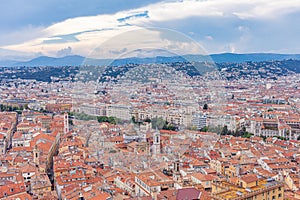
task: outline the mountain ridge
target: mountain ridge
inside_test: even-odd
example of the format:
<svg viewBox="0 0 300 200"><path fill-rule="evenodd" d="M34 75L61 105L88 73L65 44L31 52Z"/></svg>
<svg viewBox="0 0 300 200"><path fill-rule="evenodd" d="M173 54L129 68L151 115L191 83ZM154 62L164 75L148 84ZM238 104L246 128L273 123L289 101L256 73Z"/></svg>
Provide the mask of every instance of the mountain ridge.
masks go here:
<svg viewBox="0 0 300 200"><path fill-rule="evenodd" d="M8 61L3 60L2 62L0 59L0 66L8 67L17 66L28 66L26 67L35 66L71 66L94 65L123 65L131 63L137 64L156 63L178 62L191 61L213 61L217 63L238 63L250 61L256 62L278 60L278 61L291 59L300 60L300 54L287 54L265 53L249 53L245 54L229 53L219 53L221 54L201 55L195 55L171 56L160 56L140 58L138 57L133 57L117 59L100 59L86 58L82 56L78 55L71 55L57 58L55 57L41 56L28 61L20 62L10 60Z"/></svg>

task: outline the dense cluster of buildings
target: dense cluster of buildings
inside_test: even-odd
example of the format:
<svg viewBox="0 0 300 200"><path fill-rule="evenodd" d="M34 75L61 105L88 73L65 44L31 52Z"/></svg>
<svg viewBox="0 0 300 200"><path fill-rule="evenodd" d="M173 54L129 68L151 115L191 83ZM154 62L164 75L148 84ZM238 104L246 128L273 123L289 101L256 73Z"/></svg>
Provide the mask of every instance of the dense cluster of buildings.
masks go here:
<svg viewBox="0 0 300 200"><path fill-rule="evenodd" d="M46 116L38 112L24 111L20 116L15 112L1 112L1 122L6 125L11 124L10 129L6 129L6 132L1 132L6 142L5 151L0 154L1 184L1 199L56 199L57 196L53 189L51 182L52 177L50 176L53 163L53 157L56 153L60 138L64 130L64 117L59 115L54 117L50 116Z"/></svg>
<svg viewBox="0 0 300 200"><path fill-rule="evenodd" d="M147 65L148 72L142 75L140 71L132 71L126 76L116 81L99 83L92 81L80 82L58 81L49 83L32 80L13 80L0 85L0 199L84 199L88 200L105 199L228 199L300 199L300 193L300 112L299 74L291 74L270 79L257 77L227 81L206 77L191 77L179 71L165 68L163 72L157 72L155 66ZM103 116L116 118L117 123L99 122L92 117L80 119L79 115L69 116L66 112L77 113L87 116ZM175 130L162 130L157 122L154 126L153 121L158 119L173 126ZM247 133L246 137L234 137L240 133Z"/></svg>
<svg viewBox="0 0 300 200"><path fill-rule="evenodd" d="M66 114L52 115L44 115L40 112L24 111L15 122L16 118L12 117L6 121L13 126L12 143L0 157L0 186L2 199L138 199L264 199L299 199L300 142L296 140L283 140L276 138L270 137L265 140L261 137L255 136L248 138L229 136L220 136L215 133L189 130L173 131L152 129L150 123L145 122L139 125L131 124L118 124L100 123L93 121L74 120L73 130L69 130L68 118ZM12 113L2 112L4 116L17 116Z"/></svg>

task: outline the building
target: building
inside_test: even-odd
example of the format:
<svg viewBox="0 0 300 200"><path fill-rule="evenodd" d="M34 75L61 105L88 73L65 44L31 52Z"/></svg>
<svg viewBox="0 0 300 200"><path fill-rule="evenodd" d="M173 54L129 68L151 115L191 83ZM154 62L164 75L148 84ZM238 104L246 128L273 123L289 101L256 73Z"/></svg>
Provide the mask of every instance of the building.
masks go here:
<svg viewBox="0 0 300 200"><path fill-rule="evenodd" d="M246 199L252 200L256 199L263 200L283 200L284 196L284 183L278 182L271 178L269 179L256 177L258 176L254 174L247 174L237 179L217 180L213 181L212 186L212 199L215 200L231 200L229 199L240 200Z"/></svg>
<svg viewBox="0 0 300 200"><path fill-rule="evenodd" d="M32 177L31 182L31 190L33 194L41 199L47 192L51 192L51 183L47 175L48 174L36 174Z"/></svg>
<svg viewBox="0 0 300 200"><path fill-rule="evenodd" d="M207 117L206 115L196 114L194 116L193 114L192 121L192 127L194 127L198 130L202 129L203 127L207 126Z"/></svg>
<svg viewBox="0 0 300 200"><path fill-rule="evenodd" d="M106 105L104 104L91 105L89 104L82 104L80 107L80 113L84 113L88 115L95 116L106 116Z"/></svg>
<svg viewBox="0 0 300 200"><path fill-rule="evenodd" d="M43 116L45 115L36 117L36 123L40 123L41 124L43 128L47 128L48 129L50 128L50 124L52 120L52 117L48 116Z"/></svg>
<svg viewBox="0 0 300 200"><path fill-rule="evenodd" d="M30 145L30 141L32 140L33 134L29 134L21 132L15 132L12 139L12 147L21 147L19 146L29 147Z"/></svg>
<svg viewBox="0 0 300 200"><path fill-rule="evenodd" d="M64 132L62 133L67 134L69 131L69 120L68 113L64 113L64 117L63 115L64 119Z"/></svg>
<svg viewBox="0 0 300 200"><path fill-rule="evenodd" d="M197 184L201 184L205 190L211 190L212 186L213 179L214 180L216 180L216 176L215 176L208 174L209 175L199 173L195 173L191 175L191 178L193 182Z"/></svg>
<svg viewBox="0 0 300 200"><path fill-rule="evenodd" d="M6 134L0 133L0 155L4 154L6 151L7 145L6 138Z"/></svg>
<svg viewBox="0 0 300 200"><path fill-rule="evenodd" d="M161 153L161 146L160 141L161 143L160 138L160 133L156 128L156 130L153 134L153 140L152 153L153 155L157 155Z"/></svg>
<svg viewBox="0 0 300 200"><path fill-rule="evenodd" d="M277 136L289 139L290 140L296 140L299 138L300 134L300 119L298 118L291 118L289 117L285 118L277 116L272 117L274 118L263 118L261 117L252 119L250 123L250 130L254 135L259 136L273 137Z"/></svg>
<svg viewBox="0 0 300 200"><path fill-rule="evenodd" d="M58 113L65 112L69 112L71 109L72 105L70 104L47 104L46 106L46 110L50 112Z"/></svg>
<svg viewBox="0 0 300 200"><path fill-rule="evenodd" d="M174 182L171 178L159 171L154 171L152 172L147 172L139 174L135 176L135 192L137 196L151 196L155 198L157 194L164 190L168 190L169 188L173 188L174 184Z"/></svg>
<svg viewBox="0 0 300 200"><path fill-rule="evenodd" d="M123 120L127 120L127 121L131 120L131 110L130 106L121 104L110 104L107 108L107 112L106 112L108 117L115 117Z"/></svg>

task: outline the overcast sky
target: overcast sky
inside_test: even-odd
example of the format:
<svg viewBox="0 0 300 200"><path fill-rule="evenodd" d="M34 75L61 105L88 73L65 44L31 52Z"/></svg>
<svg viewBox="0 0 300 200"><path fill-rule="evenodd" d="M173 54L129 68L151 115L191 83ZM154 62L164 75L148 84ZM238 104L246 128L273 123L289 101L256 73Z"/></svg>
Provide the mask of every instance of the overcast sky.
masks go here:
<svg viewBox="0 0 300 200"><path fill-rule="evenodd" d="M27 59L42 55L51 56L80 55L84 56L97 55L93 52L98 51L97 56L108 57L127 55L142 49L161 49L179 54L192 53L214 53L231 52L238 53L261 52L286 53L300 53L300 0L294 0L177 0L163 1L145 0L31 0L12 0L1 2L0 13L0 59ZM194 47L197 43L199 48Z"/></svg>

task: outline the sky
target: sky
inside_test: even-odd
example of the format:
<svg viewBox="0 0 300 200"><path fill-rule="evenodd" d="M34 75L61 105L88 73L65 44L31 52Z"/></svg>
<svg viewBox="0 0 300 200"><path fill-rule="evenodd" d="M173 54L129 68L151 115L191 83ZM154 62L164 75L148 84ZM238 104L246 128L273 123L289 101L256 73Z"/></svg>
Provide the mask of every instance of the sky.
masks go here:
<svg viewBox="0 0 300 200"><path fill-rule="evenodd" d="M163 1L157 0L49 0L12 0L1 2L0 13L0 60L26 60L41 56L60 57L70 55L77 55L100 58L110 58L132 56L146 56L153 55L148 52L169 52L173 54L208 54L229 52L234 53L300 53L300 0L294 0L169 0Z"/></svg>

